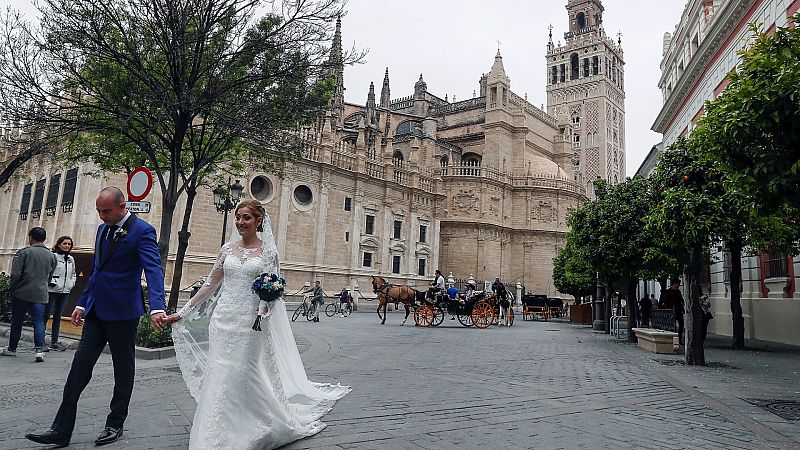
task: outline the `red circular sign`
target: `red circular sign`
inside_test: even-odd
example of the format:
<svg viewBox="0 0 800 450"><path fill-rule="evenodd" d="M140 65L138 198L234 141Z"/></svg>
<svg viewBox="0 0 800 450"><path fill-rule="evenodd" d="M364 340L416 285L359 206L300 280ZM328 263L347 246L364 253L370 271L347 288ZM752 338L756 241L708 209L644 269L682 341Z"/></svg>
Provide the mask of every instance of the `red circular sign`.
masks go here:
<svg viewBox="0 0 800 450"><path fill-rule="evenodd" d="M130 201L139 201L145 198L150 192L152 185L152 175L149 169L142 166L133 170L128 177L127 191Z"/></svg>

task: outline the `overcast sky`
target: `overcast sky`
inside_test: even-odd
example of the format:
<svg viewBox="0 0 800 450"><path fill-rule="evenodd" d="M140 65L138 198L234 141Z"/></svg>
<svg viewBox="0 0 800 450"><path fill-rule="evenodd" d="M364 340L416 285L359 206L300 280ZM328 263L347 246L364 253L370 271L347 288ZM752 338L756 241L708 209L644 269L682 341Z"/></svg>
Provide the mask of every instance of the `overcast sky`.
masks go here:
<svg viewBox="0 0 800 450"><path fill-rule="evenodd" d="M564 0L406 0L402 1L348 0L348 15L343 18L343 46L370 50L365 63L345 69L346 101L365 104L370 81L376 83L376 95L379 96L385 68L389 68L392 99L410 95L421 72L431 93L459 100L471 98L480 76L491 68L499 41L505 69L511 80L511 89L538 107L546 102L545 57L549 23L553 26L553 42L562 41L568 24ZM603 0L605 31L614 38L621 31L625 58L627 175L634 174L652 145L660 141L661 136L649 130L662 105L661 94L657 87L664 32L672 32L684 8L685 0ZM32 14L34 10L30 0L0 0L0 7L11 5Z"/></svg>

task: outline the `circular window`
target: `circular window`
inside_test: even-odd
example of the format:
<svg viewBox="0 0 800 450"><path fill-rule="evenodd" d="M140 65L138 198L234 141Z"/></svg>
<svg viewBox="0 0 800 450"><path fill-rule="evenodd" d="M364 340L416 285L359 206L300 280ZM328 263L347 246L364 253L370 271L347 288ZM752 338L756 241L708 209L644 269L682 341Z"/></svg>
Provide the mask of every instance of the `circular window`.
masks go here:
<svg viewBox="0 0 800 450"><path fill-rule="evenodd" d="M273 186L271 180L265 176L259 175L252 179L250 183L250 191L254 199L261 201L265 201L272 195L273 191Z"/></svg>
<svg viewBox="0 0 800 450"><path fill-rule="evenodd" d="M311 204L313 198L313 194L310 188L306 185L298 185L294 191L294 198L298 204L305 206Z"/></svg>

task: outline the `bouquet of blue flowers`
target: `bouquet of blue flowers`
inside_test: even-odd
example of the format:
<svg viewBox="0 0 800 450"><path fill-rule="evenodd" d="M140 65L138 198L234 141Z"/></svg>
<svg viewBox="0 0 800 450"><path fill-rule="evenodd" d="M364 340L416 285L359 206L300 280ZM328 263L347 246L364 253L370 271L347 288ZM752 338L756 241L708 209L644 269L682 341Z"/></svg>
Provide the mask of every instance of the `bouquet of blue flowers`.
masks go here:
<svg viewBox="0 0 800 450"><path fill-rule="evenodd" d="M274 302L283 296L286 284L284 279L275 274L262 273L253 283L251 287L252 291L259 296L260 300L259 305L259 311L252 329L257 331L261 331L261 324L262 317L267 318L271 313Z"/></svg>

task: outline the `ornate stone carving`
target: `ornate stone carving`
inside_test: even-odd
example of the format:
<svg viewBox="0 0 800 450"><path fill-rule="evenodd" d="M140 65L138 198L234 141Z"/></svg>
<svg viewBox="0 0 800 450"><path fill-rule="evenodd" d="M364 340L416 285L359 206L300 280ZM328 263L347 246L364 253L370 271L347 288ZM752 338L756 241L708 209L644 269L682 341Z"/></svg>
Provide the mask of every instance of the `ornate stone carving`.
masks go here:
<svg viewBox="0 0 800 450"><path fill-rule="evenodd" d="M546 199L548 200L542 200L534 201L534 204L531 210L531 220L535 223L544 223L548 224L557 222L557 207L552 200Z"/></svg>
<svg viewBox="0 0 800 450"><path fill-rule="evenodd" d="M470 210L479 211L479 198L474 194L472 189L466 190L459 189L459 191L453 198L453 203L454 207L462 211L466 211Z"/></svg>

